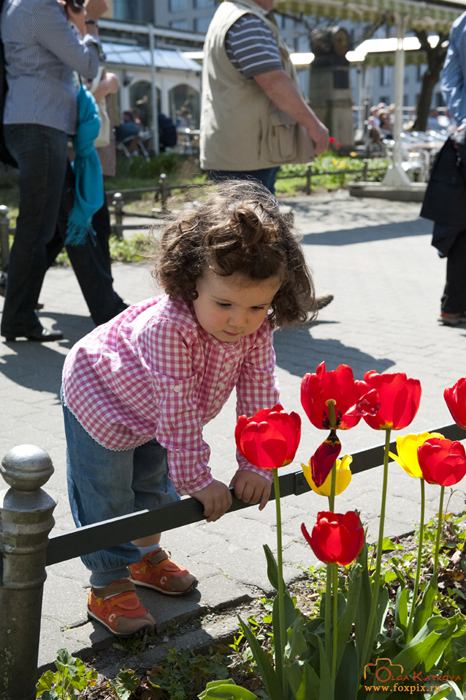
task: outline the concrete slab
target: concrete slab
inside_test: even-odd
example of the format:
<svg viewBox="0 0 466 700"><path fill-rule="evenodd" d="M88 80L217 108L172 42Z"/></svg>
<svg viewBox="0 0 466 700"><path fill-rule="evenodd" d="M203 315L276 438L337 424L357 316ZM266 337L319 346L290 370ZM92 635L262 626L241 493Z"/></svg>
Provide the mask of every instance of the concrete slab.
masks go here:
<svg viewBox="0 0 466 700"><path fill-rule="evenodd" d="M325 435L310 424L300 406L300 378L324 360L329 370L343 363L349 364L359 380L367 370L402 371L421 380L423 391L420 411L408 431L421 431L451 422L442 391L466 374L465 351L466 327L448 328L436 324L445 277L445 261L439 260L430 243L432 224L419 218L419 203L352 197L342 191L331 194L283 200L292 209L297 228L301 230L303 249L312 269L318 293L333 292L335 300L320 313L316 323L299 329L280 329L275 333L276 371L281 387L281 400L286 409L299 412L303 419L302 440L292 470L308 460ZM34 343L0 344L0 392L2 403L1 457L14 445L34 442L50 453L56 470L45 489L59 501L55 511L56 533L73 528L66 492L65 443L59 399L60 380L64 358L73 344L93 327L72 269L52 268L47 274L41 296L46 308L40 315L46 326L62 328L66 340L45 345ZM262 546L266 541L275 552L275 507L271 504L260 513L256 507L227 515L217 523L197 523L165 534L162 541L176 560L192 569L199 578L199 589L185 600L161 597L147 590L143 594L164 636L176 620L194 620L204 610L217 619L215 611L270 592ZM45 587L39 664L51 663L62 646L83 656L103 646L109 648L114 641L103 629L86 621L85 602L88 589L87 571L78 559L51 567ZM282 503L286 574L289 581L316 562L300 531L302 521L311 529L317 512L327 506L326 500L312 493L285 499ZM419 484L394 465L390 467L386 534L398 536L414 528L419 518ZM233 395L216 419L205 427L204 436L212 450L211 463L216 477L228 483L235 472L235 399ZM381 469L355 476L347 491L336 499L339 511L358 508L373 540L377 536L380 498ZM124 298L133 303L158 293L146 265L113 264L115 287ZM363 423L341 435L344 454L382 443L384 436ZM438 494L434 486L428 488L429 517L436 513ZM460 496L449 507L457 512L465 507Z"/></svg>
<svg viewBox="0 0 466 700"><path fill-rule="evenodd" d="M349 189L350 195L354 197L373 198L379 198L392 201L413 202L421 202L423 201L427 185L426 183L412 183L407 186L388 186L381 183L361 182L349 184Z"/></svg>

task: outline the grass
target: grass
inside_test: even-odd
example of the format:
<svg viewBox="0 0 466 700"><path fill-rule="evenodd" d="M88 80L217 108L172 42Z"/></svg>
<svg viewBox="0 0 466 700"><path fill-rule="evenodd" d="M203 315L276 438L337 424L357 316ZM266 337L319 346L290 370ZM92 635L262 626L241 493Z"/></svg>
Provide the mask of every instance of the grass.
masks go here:
<svg viewBox="0 0 466 700"><path fill-rule="evenodd" d="M191 184L203 184L206 179L206 173L200 170L198 162L194 158L171 153L160 155L147 161L143 156L137 156L130 161L122 158L118 158L116 176L105 180L105 191L119 191L154 186L154 192L124 194L124 211L128 213L145 214L151 215L154 208L160 210L161 205L155 194L162 173L166 173L168 183ZM362 179L363 160L351 157L342 158L335 154L328 153L316 158L312 165L312 178L311 183L313 191L324 189L330 191L344 187L352 180ZM112 260L122 262L139 262L144 259L143 248L148 236L139 232L121 239L114 237L110 238L110 251ZM306 189L306 164L281 166L276 185L276 195L290 197L304 194ZM19 200L18 179L17 174L9 174L0 179L0 204L7 205L11 228L16 226ZM384 172L375 169L388 166L388 161L382 159L368 160L367 180L376 182L382 179ZM201 195L197 189L179 190L173 189L170 194L184 201L188 201ZM68 255L63 250L54 263L58 265L69 265ZM349 175L346 170L361 170L361 175ZM327 171L329 175L318 175ZM280 174L288 177L280 179Z"/></svg>

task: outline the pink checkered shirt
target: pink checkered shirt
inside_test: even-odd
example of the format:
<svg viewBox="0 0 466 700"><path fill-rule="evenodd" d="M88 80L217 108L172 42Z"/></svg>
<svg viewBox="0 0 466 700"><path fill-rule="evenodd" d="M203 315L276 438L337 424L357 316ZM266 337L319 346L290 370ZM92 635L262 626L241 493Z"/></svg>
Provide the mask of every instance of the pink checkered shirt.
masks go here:
<svg viewBox="0 0 466 700"><path fill-rule="evenodd" d="M155 438L167 449L170 476L179 494L193 493L209 485L213 480L208 463L211 450L202 437L203 426L218 414L236 385L237 392L237 415L251 415L261 408L274 406L278 401L278 384L274 374L275 356L270 325L267 319L257 331L234 342L222 342L210 335L199 325L189 304L181 300L170 301L166 294L132 306L111 321L98 327L75 345L66 358L63 375L65 403L87 432L101 445L111 450L130 450ZM237 453L238 467L269 477L269 473L253 466Z"/></svg>

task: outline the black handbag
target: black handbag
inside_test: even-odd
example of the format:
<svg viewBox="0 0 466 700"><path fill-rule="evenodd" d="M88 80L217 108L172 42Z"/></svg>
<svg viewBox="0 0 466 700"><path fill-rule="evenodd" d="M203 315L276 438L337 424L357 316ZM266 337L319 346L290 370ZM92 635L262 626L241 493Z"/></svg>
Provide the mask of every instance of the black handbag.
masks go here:
<svg viewBox="0 0 466 700"><path fill-rule="evenodd" d="M435 158L420 214L421 217L461 230L466 229L466 146L448 138L444 145Z"/></svg>

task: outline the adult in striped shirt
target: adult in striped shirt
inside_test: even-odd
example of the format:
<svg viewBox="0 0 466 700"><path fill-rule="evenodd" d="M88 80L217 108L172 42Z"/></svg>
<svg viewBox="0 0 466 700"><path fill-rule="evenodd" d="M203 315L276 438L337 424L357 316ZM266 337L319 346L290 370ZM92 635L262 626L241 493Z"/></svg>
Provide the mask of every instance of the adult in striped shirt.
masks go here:
<svg viewBox="0 0 466 700"><path fill-rule="evenodd" d="M315 145L315 153L319 154L325 151L328 145L328 131L304 100L293 76L293 72L286 47L279 34L273 16L268 14L273 8L274 0L225 0L217 11L207 35L204 51L203 98L203 117L200 128L204 131L205 150L201 147L201 165L208 168L214 180L225 178L254 178L260 180L273 194L276 175L281 163L296 162L293 158L287 160L286 154L268 167L261 167L260 159L264 160L264 125L256 125L256 104L263 103L263 95L291 120L303 126ZM220 100L225 101L227 93L237 89L240 98L248 92L248 102L244 104L245 110L250 116L249 130L258 129L258 147L251 148L240 134L234 135L234 122L242 117L233 110L230 121L229 110L222 114ZM221 35L217 47L222 41L226 29L224 47L230 63L242 77L242 82L232 78L229 85L230 76L221 50L216 49L216 31ZM210 150L209 141L218 135L222 145L217 154ZM230 139L232 145L229 152L234 167L225 167L226 149ZM254 168L252 160L257 152L258 165ZM273 109L268 111L271 119L277 114ZM243 160L248 167L237 167ZM258 89L251 88L251 80ZM235 7L239 12L233 14ZM228 27L232 17L233 23ZM236 14L241 15L235 20Z"/></svg>

